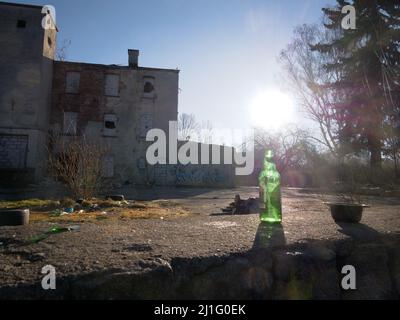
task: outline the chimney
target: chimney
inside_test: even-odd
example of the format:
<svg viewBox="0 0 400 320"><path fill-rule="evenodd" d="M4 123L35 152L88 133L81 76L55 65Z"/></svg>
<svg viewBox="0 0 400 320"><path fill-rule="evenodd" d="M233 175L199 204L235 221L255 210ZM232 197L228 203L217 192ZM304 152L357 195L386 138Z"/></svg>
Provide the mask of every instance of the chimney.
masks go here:
<svg viewBox="0 0 400 320"><path fill-rule="evenodd" d="M139 50L132 49L128 49L129 61L129 67L135 68L139 67L138 66Z"/></svg>

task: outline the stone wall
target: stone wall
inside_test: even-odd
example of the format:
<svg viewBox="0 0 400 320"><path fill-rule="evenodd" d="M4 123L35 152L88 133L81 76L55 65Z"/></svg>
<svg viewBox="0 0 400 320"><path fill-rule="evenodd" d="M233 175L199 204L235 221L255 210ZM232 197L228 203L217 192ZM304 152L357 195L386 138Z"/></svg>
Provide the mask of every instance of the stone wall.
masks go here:
<svg viewBox="0 0 400 320"><path fill-rule="evenodd" d="M318 243L312 242L294 246L271 249L267 248L256 248L242 255L188 259L177 258L170 261L156 260L147 264L147 268L138 273L110 273L103 275L92 275L72 282L68 295L75 299L89 298L102 299L110 298L135 299L239 299L309 300L313 299L320 300L341 299L345 300L364 299L400 299L400 244L398 240L386 244L368 243L355 244L351 243ZM344 291L341 287L341 267L350 263L357 269L357 290Z"/></svg>
<svg viewBox="0 0 400 320"><path fill-rule="evenodd" d="M336 241L310 241L286 246L279 245L282 229L273 227L273 231L268 238L274 246L266 246L263 237L256 239L254 246L249 252L217 256L190 258L174 258L168 261L160 258L139 261L138 265L130 270L111 270L84 275L57 279L57 290L53 292L45 292L36 286L25 286L0 288L0 295L6 299L33 298L56 299L62 298L67 299L236 299L311 300L396 299L400 299L400 238L396 236L388 236L380 241L369 242L367 241L357 242L349 240ZM341 288L342 266L352 264L357 271L356 278L357 290L346 291Z"/></svg>

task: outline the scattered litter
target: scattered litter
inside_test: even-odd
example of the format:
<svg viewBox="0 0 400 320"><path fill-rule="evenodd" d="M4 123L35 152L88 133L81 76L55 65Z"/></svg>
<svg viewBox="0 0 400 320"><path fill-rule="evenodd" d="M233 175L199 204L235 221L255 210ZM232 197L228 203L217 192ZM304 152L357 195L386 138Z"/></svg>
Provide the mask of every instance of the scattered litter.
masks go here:
<svg viewBox="0 0 400 320"><path fill-rule="evenodd" d="M99 205L97 204L92 204L89 209L91 211L95 211L99 209Z"/></svg>
<svg viewBox="0 0 400 320"><path fill-rule="evenodd" d="M110 195L106 197L106 199L110 199L116 201L125 201L125 199L124 195Z"/></svg>
<svg viewBox="0 0 400 320"><path fill-rule="evenodd" d="M294 256L302 255L304 253L300 252L297 252L299 251L291 252L289 251L284 254Z"/></svg>
<svg viewBox="0 0 400 320"><path fill-rule="evenodd" d="M72 226L68 227L68 231L80 231L80 226L76 225L74 226Z"/></svg>
<svg viewBox="0 0 400 320"><path fill-rule="evenodd" d="M46 239L50 236L56 234L58 234L66 232L78 231L80 230L80 226L72 226L66 227L54 226L45 232L34 237L27 241L28 244L36 244Z"/></svg>
<svg viewBox="0 0 400 320"><path fill-rule="evenodd" d="M64 208L64 212L68 213L66 214L70 214L74 213L74 208L72 207L67 207L69 208Z"/></svg>
<svg viewBox="0 0 400 320"><path fill-rule="evenodd" d="M56 209L50 212L50 216L60 216L63 212L63 211L59 209Z"/></svg>

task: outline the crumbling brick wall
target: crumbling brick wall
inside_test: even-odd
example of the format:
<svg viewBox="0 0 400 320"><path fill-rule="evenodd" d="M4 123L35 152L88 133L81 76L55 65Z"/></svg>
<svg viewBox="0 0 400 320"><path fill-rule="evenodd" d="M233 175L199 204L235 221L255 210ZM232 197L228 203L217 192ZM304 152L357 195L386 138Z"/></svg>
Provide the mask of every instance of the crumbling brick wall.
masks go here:
<svg viewBox="0 0 400 320"><path fill-rule="evenodd" d="M95 121L102 122L103 114L107 112L106 103L106 98L104 95L104 88L105 84L104 79L107 71L105 67L100 65L84 64L74 63L56 62L54 70L53 91L53 106L51 114L51 123L62 125L64 112L74 112L79 113L77 126L78 128L78 134L82 134L89 121ZM80 77L79 92L75 94L70 93L66 94L66 78L67 72L80 72Z"/></svg>

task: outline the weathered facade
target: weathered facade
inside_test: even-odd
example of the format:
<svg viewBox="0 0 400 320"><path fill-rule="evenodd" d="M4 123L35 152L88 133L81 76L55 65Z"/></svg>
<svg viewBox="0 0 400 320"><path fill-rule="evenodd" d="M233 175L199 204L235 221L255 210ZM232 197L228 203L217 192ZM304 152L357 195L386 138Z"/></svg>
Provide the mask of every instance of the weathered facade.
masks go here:
<svg viewBox="0 0 400 320"><path fill-rule="evenodd" d="M0 2L0 137L0 169L1 181L9 183L21 175L37 180L44 174L45 142L48 129L51 101L51 91L53 72L53 63L56 41L56 29L42 29L42 20L44 15L41 13L42 7L26 5L9 4Z"/></svg>
<svg viewBox="0 0 400 320"><path fill-rule="evenodd" d="M160 165L150 166L146 160L146 151L151 142L146 142L146 135L149 130L155 128L162 129L168 137L169 121L177 121L178 113L179 70L172 69L147 68L139 66L139 50L128 50L127 66L109 65L60 61L54 61L56 42L57 27L45 30L42 26L44 15L40 6L0 3L0 107L0 170L2 181L7 183L21 175L39 182L46 174L47 148L50 134L59 133L64 141L75 137L85 137L106 146L107 152L103 160L103 177L119 184L172 185L233 185L233 165ZM222 154L225 149L220 147Z"/></svg>
<svg viewBox="0 0 400 320"><path fill-rule="evenodd" d="M100 65L83 63L55 62L54 67L53 96L52 101L51 124L52 130L59 131L66 135L81 135L99 141L107 146L108 155L104 159L104 176L123 183L135 183L144 184L148 181L145 155L148 144L145 137L149 129L159 128L168 133L169 121L176 121L178 109L178 89L179 71L166 69L144 68L138 66L138 50L129 50L129 65L125 67L112 65Z"/></svg>

